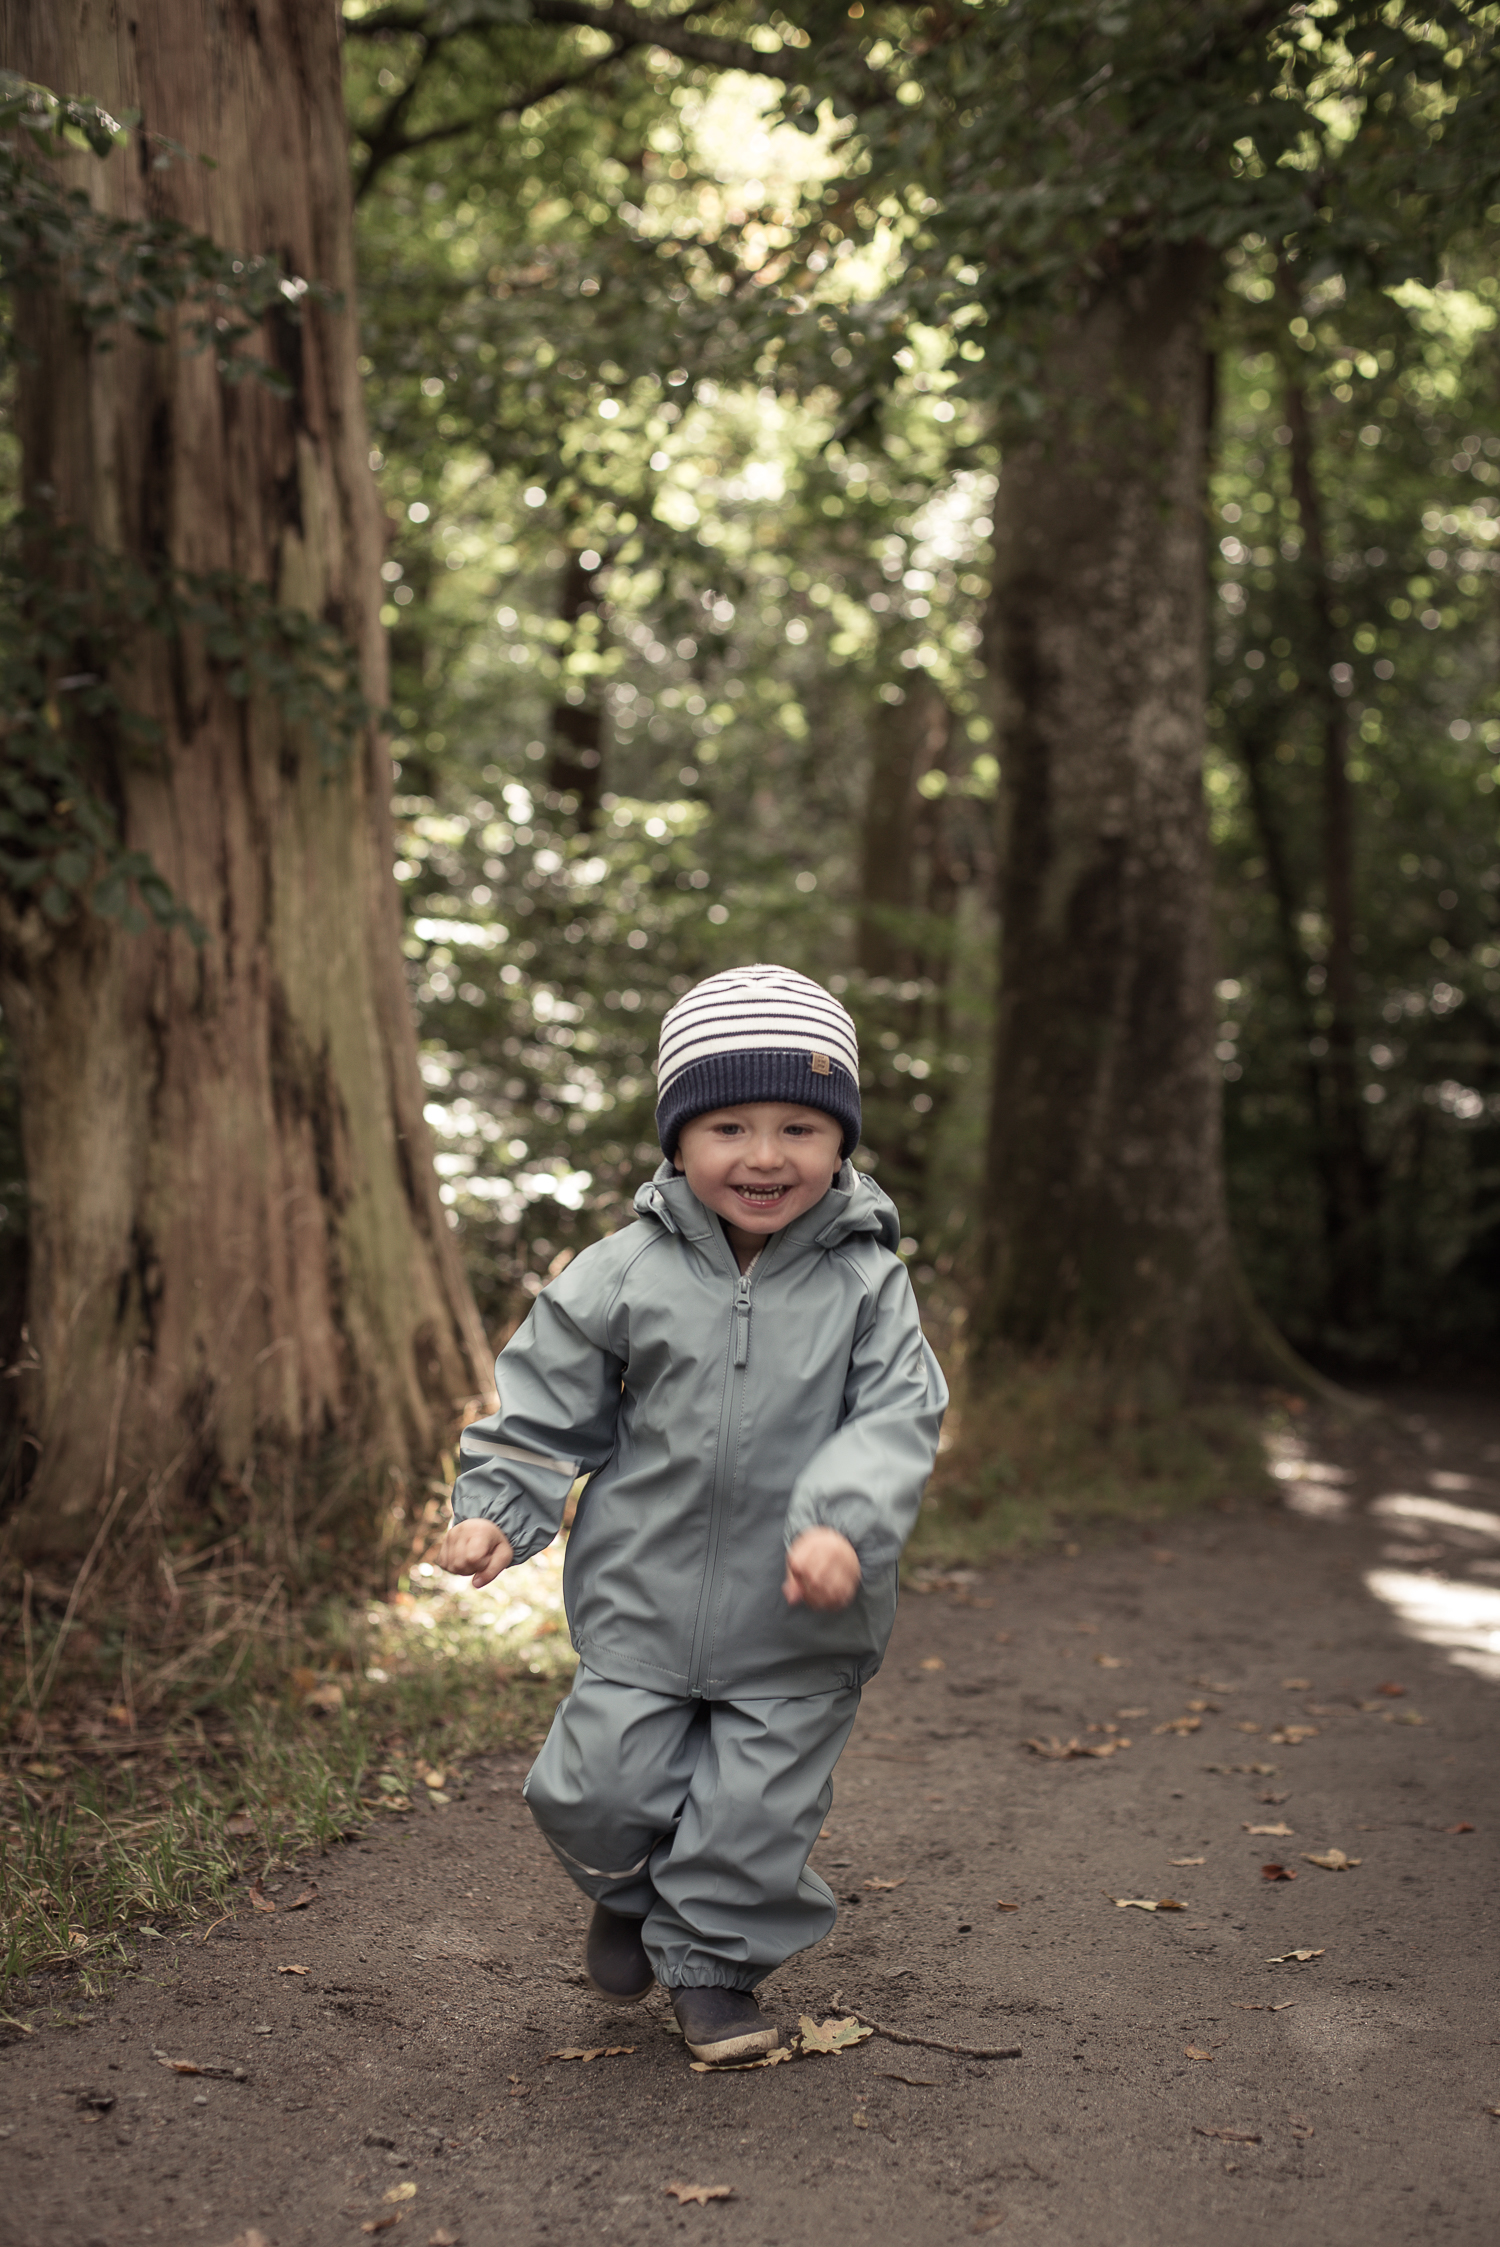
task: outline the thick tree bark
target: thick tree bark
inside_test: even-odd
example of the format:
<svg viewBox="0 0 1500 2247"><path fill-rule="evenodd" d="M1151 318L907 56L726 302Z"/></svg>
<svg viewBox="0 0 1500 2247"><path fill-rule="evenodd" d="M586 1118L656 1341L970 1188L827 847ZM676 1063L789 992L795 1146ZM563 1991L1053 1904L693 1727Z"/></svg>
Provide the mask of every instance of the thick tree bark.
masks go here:
<svg viewBox="0 0 1500 2247"><path fill-rule="evenodd" d="M921 973L922 938L916 917L927 901L919 895L920 865L929 837L928 804L919 792L919 781L944 757L951 716L940 694L923 673L915 673L899 704L878 703L874 716L863 825L857 949L858 964L865 974L904 982Z"/></svg>
<svg viewBox="0 0 1500 2247"><path fill-rule="evenodd" d="M1047 418L1007 448L999 491L990 654L1000 704L1002 982L997 1032L982 1288L976 1323L980 1361L1007 1349L1075 1349L1172 1383L1233 1366L1253 1354L1227 1229L1214 1043L1209 840L1201 782L1205 717L1205 477L1208 401L1204 316L1214 273L1207 253L1179 246L1099 285L1093 304L1055 336L1039 385Z"/></svg>
<svg viewBox="0 0 1500 2247"><path fill-rule="evenodd" d="M330 1448L365 1469L369 1507L430 1465L465 1405L488 1384L485 1344L432 1173L391 866L388 751L372 725L331 772L271 697L236 701L200 648L144 637L121 685L162 728L161 753L139 762L102 737L94 750L129 846L146 851L207 931L204 945L82 916L59 932L29 914L6 921L0 993L19 1059L32 1225L29 1330L36 1363L20 1399L36 1460L16 1528L23 1553L78 1551L121 1484L187 1509L207 1489L290 1475ZM82 0L5 0L0 16L3 67L142 119L129 152L72 168L102 207L121 216L170 213L236 251L271 254L344 295L271 341L295 386L287 401L253 381L222 385L210 358L115 336L108 352L90 343L55 292L28 300L19 410L28 503L144 566L233 571L287 604L332 621L356 649L370 706L385 705L385 653L378 618L381 533L357 368L351 220L336 13L331 0L161 0L135 17ZM153 171L147 134L169 136L190 158Z"/></svg>
<svg viewBox="0 0 1500 2247"><path fill-rule="evenodd" d="M1305 586L1309 643L1314 662L1313 692L1322 717L1322 873L1327 930L1326 994L1329 1013L1323 1124L1325 1213L1330 1265L1330 1310L1346 1333L1370 1324L1377 1309L1379 1183L1369 1149L1358 1067L1359 992L1356 965L1354 790L1349 774L1348 708L1335 683L1332 670L1342 648L1336 619L1321 495L1316 474L1312 420L1299 368L1289 362L1284 381L1292 488L1302 531L1301 575ZM1299 302L1291 279L1283 272L1283 291Z"/></svg>

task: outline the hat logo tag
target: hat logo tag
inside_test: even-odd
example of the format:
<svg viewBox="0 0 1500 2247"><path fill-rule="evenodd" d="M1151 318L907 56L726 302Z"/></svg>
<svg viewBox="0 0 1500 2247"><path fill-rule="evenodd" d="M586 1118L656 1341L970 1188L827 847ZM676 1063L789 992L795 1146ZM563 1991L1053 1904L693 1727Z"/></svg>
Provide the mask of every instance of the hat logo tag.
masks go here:
<svg viewBox="0 0 1500 2247"><path fill-rule="evenodd" d="M830 1057L824 1053L815 1051L810 1054L810 1065L812 1073L822 1076L830 1076L832 1067Z"/></svg>

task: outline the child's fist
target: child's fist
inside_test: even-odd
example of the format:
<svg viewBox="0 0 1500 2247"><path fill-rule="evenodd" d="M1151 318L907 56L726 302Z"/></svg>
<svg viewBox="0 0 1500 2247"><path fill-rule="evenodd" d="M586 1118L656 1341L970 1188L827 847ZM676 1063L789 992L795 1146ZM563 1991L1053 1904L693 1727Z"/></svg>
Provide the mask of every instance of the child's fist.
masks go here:
<svg viewBox="0 0 1500 2247"><path fill-rule="evenodd" d="M514 1548L496 1525L486 1520L474 1518L452 1523L437 1553L437 1565L446 1572L472 1577L476 1590L491 1582L510 1565L514 1557Z"/></svg>
<svg viewBox="0 0 1500 2247"><path fill-rule="evenodd" d="M825 1526L803 1531L788 1548L783 1593L789 1605L806 1604L815 1610L832 1611L847 1607L858 1591L863 1580L859 1561L853 1545L839 1533Z"/></svg>

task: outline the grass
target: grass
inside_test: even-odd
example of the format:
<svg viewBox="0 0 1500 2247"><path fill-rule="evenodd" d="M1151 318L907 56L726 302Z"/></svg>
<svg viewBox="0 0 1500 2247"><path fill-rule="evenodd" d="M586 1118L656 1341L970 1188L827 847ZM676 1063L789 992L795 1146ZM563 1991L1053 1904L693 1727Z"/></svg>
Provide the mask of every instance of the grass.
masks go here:
<svg viewBox="0 0 1500 2247"><path fill-rule="evenodd" d="M1138 1393L1125 1398L1103 1371L1074 1363L1032 1364L1010 1373L950 1416L948 1435L906 1555L910 1566L972 1565L1019 1553L1052 1549L1127 1523L1153 1525L1229 1501L1266 1498L1270 1490L1263 1449L1266 1412L1286 1409L1287 1399L1268 1404L1238 1392L1186 1402L1143 1402Z"/></svg>
<svg viewBox="0 0 1500 2247"><path fill-rule="evenodd" d="M504 1596L451 1594L431 1572L411 1570L389 1602L325 1599L297 1608L274 1576L259 1584L249 1567L166 1614L83 1605L59 1641L64 1598L39 1601L27 1584L0 1645L0 1688L10 1721L0 1780L0 2005L9 2019L53 1990L93 1996L164 1923L216 1917L244 1903L247 1884L422 1801L442 1807L472 1755L537 1744L571 1675L572 1655L559 1624L559 1569L545 1559L502 1581Z"/></svg>

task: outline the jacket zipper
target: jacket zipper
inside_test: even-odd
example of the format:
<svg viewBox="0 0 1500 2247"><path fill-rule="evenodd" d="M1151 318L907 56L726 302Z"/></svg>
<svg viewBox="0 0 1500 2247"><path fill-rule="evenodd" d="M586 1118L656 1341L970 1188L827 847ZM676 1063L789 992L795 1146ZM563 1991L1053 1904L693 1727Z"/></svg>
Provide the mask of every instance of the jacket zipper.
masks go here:
<svg viewBox="0 0 1500 2247"><path fill-rule="evenodd" d="M691 1651L688 1688L690 1697L702 1697L704 1686L702 1673L722 1531L733 1481L731 1459L749 1353L752 1275L737 1272L731 1318L728 1375L717 1440L709 1526L708 1549ZM761 1253L762 1263L774 1247L774 1235Z"/></svg>

